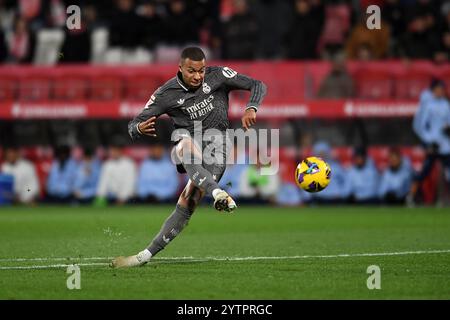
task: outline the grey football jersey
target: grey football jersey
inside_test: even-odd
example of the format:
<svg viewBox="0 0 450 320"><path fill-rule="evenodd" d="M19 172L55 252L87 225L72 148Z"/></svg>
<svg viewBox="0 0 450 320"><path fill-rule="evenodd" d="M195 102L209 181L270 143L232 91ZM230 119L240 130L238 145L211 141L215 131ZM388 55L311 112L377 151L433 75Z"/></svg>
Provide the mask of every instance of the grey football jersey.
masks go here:
<svg viewBox="0 0 450 320"><path fill-rule="evenodd" d="M199 88L194 90L188 89L181 79L181 74L179 73L159 88L154 93L146 104L142 112L129 122L128 129L130 135L132 139L138 138L141 134L138 129L137 125L153 116L159 116L163 114L168 114L174 123L175 129L187 129L193 136L194 130L194 121L201 121L202 129L217 129L224 132L229 126L228 114L229 100L228 95L231 90L247 90L251 92L250 98L246 108L258 108L266 93L266 85L260 81L238 73L227 67L206 67L204 81Z"/></svg>

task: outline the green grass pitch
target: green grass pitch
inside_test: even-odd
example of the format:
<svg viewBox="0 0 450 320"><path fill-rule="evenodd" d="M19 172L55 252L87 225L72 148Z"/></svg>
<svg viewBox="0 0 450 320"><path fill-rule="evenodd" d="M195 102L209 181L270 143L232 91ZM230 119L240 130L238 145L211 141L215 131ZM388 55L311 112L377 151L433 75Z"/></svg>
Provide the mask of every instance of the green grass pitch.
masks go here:
<svg viewBox="0 0 450 320"><path fill-rule="evenodd" d="M241 207L233 214L221 214L206 206L202 207L195 213L186 229L150 263L140 268L115 270L108 268L109 257L134 254L148 244L172 210L172 206L132 206L108 208L69 207L0 208L0 299L450 299L450 209L422 208L414 209L375 207L329 207L307 208ZM65 264L79 263L81 272L81 290L69 290L65 284L69 275ZM367 284L369 265L378 265L381 271L381 289L368 290Z"/></svg>

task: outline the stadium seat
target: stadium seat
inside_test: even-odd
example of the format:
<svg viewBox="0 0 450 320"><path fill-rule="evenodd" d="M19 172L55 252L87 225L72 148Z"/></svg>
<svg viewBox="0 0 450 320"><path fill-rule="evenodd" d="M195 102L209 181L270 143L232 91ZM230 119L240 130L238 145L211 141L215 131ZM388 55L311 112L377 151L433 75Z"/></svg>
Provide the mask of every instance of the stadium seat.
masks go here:
<svg viewBox="0 0 450 320"><path fill-rule="evenodd" d="M295 171L295 169L297 165L296 160L297 162L296 156L297 156L295 148L282 147L279 151L279 159L280 163L279 174L280 177L283 182L292 182Z"/></svg>
<svg viewBox="0 0 450 320"><path fill-rule="evenodd" d="M5 101L14 100L16 97L18 82L16 77L9 75L1 74L0 77L0 101Z"/></svg>
<svg viewBox="0 0 450 320"><path fill-rule="evenodd" d="M390 99L392 96L392 90L393 82L390 73L386 71L380 70L369 70L361 69L356 72L354 76L356 87L356 96L361 99L375 100L378 99Z"/></svg>
<svg viewBox="0 0 450 320"><path fill-rule="evenodd" d="M91 77L90 82L91 80L91 100L119 100L122 96L122 80L118 74L98 74Z"/></svg>
<svg viewBox="0 0 450 320"><path fill-rule="evenodd" d="M65 36L64 31L59 29L44 29L37 32L37 39L36 50L34 58L34 63L38 65L52 65L56 64L60 57L60 52Z"/></svg>
<svg viewBox="0 0 450 320"><path fill-rule="evenodd" d="M128 147L124 148L123 153L124 155L129 157L138 164L140 164L147 156L148 158L148 147L144 146L135 146L131 147Z"/></svg>
<svg viewBox="0 0 450 320"><path fill-rule="evenodd" d="M147 101L157 88L162 85L163 81L160 77L150 74L135 74L127 77L125 83L125 99L135 101Z"/></svg>
<svg viewBox="0 0 450 320"><path fill-rule="evenodd" d="M352 161L352 148L347 146L343 146L341 147L336 147L332 149L332 157L338 161L345 167L347 167L351 165Z"/></svg>
<svg viewBox="0 0 450 320"><path fill-rule="evenodd" d="M52 82L51 76L42 71L34 73L26 74L20 78L19 85L19 97L18 97L20 101L41 101L48 100L50 97Z"/></svg>
<svg viewBox="0 0 450 320"><path fill-rule="evenodd" d="M384 170L388 165L388 161L389 147L385 146L373 146L375 147L370 147L368 151L368 154L373 160L377 169L382 170Z"/></svg>
<svg viewBox="0 0 450 320"><path fill-rule="evenodd" d="M64 73L56 77L53 88L53 96L55 100L70 101L76 101L83 100L87 98L88 80L86 76L82 74L73 74L72 71L69 75Z"/></svg>
<svg viewBox="0 0 450 320"><path fill-rule="evenodd" d="M107 28L97 28L93 30L91 37L91 62L95 64L104 63L105 61L105 56L108 46L109 32Z"/></svg>
<svg viewBox="0 0 450 320"><path fill-rule="evenodd" d="M431 73L424 70L412 70L405 73L400 74L395 77L395 98L405 100L418 100L421 92L429 86L431 79L433 75Z"/></svg>

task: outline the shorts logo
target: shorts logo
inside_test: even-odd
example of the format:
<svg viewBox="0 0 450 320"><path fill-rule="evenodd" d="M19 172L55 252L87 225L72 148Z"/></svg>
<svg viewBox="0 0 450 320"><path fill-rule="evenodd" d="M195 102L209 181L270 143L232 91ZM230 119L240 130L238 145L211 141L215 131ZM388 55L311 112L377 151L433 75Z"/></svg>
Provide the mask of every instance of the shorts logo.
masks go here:
<svg viewBox="0 0 450 320"><path fill-rule="evenodd" d="M204 82L203 84L203 88L202 88L204 93L206 94L210 93L211 89L209 85L208 84Z"/></svg>
<svg viewBox="0 0 450 320"><path fill-rule="evenodd" d="M167 245L170 241L170 238L165 237L165 235L163 235L163 240Z"/></svg>
<svg viewBox="0 0 450 320"><path fill-rule="evenodd" d="M227 78L232 78L236 76L237 74L238 73L230 68L226 67L225 66L222 70L222 74Z"/></svg>
<svg viewBox="0 0 450 320"><path fill-rule="evenodd" d="M200 186L206 179L206 177L199 179L199 181L198 185Z"/></svg>

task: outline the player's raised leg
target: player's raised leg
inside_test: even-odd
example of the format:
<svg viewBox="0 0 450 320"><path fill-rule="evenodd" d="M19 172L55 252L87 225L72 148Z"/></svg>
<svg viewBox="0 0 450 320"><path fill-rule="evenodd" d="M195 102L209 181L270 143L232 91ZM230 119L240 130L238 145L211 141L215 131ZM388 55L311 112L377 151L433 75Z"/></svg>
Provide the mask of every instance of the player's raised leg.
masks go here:
<svg viewBox="0 0 450 320"><path fill-rule="evenodd" d="M235 201L230 197L226 191L220 189L217 182L212 175L202 164L202 154L199 147L197 147L191 138L185 137L177 145L175 149L176 156L183 166L190 178L190 179L194 185L205 192L205 194L211 195L214 199L214 205L215 209L221 211L232 212L237 207Z"/></svg>

